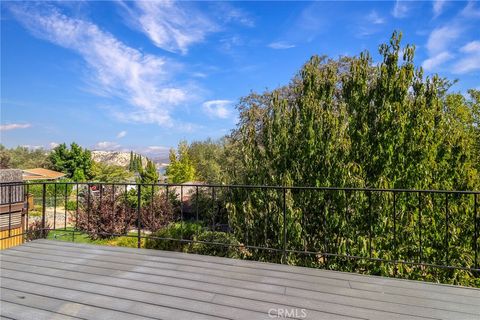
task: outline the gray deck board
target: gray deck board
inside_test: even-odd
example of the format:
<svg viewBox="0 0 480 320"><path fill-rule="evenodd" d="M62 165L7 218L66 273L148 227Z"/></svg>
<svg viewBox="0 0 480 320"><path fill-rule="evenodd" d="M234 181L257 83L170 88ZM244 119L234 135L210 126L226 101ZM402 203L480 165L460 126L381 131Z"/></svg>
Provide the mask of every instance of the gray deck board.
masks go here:
<svg viewBox="0 0 480 320"><path fill-rule="evenodd" d="M274 264L163 251L102 246L45 240L38 240L0 252L0 316L5 318L24 319L196 319L271 319L268 312L274 313L278 310L297 311L288 318L302 318L304 309L308 319L463 319L480 320L480 289L436 284Z"/></svg>

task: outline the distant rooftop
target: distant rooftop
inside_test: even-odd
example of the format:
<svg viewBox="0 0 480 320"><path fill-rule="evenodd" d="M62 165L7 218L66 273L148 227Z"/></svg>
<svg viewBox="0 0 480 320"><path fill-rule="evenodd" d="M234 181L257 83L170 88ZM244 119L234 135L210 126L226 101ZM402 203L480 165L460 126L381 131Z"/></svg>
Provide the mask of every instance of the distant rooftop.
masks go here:
<svg viewBox="0 0 480 320"><path fill-rule="evenodd" d="M27 169L23 170L23 180L54 180L59 179L65 176L65 174L64 173L51 170L42 168L34 168L32 169Z"/></svg>

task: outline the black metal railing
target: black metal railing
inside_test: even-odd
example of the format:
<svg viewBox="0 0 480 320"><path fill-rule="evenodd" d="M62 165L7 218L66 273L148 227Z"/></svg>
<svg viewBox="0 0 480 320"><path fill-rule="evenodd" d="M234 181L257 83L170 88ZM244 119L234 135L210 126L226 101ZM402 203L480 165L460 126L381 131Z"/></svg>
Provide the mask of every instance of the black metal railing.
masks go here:
<svg viewBox="0 0 480 320"><path fill-rule="evenodd" d="M50 231L74 241L80 233L95 238L123 236L136 239L137 247L142 247L142 241L167 241L208 246L235 247L249 251L250 257L268 261L323 266L330 269L353 270L373 269L375 273L382 273L379 268L387 268L387 273L395 275L401 270L425 275L425 268L465 271L477 276L480 271L479 244L480 218L478 212L479 191L416 190L398 189L229 185L187 184L166 184L46 182L30 183L4 183L0 185L2 201L21 195L26 204L22 214L23 233L15 236L33 239L32 234L45 238ZM159 231L176 222L181 233L174 236ZM188 230L190 223L199 225L193 234ZM200 232L210 232L200 238Z"/></svg>

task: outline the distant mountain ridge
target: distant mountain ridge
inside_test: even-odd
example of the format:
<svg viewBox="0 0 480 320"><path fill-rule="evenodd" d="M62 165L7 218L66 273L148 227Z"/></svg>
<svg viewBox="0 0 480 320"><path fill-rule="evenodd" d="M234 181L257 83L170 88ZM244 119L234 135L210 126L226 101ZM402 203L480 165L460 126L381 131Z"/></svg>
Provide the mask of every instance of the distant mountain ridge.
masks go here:
<svg viewBox="0 0 480 320"><path fill-rule="evenodd" d="M93 161L107 164L112 165L116 165L124 167L128 167L130 160L130 152L122 151L107 151L95 150L91 151L92 159ZM148 157L144 155L134 152L134 154L141 156L142 166L145 166L147 162L147 159L153 161L158 169L162 169L168 165L168 158L166 159L163 157Z"/></svg>
<svg viewBox="0 0 480 320"><path fill-rule="evenodd" d="M114 151L100 151L91 151L93 161L99 162L111 165L116 165L124 167L128 167L130 160L130 152ZM142 165L146 165L147 157L137 153L134 153L141 157Z"/></svg>

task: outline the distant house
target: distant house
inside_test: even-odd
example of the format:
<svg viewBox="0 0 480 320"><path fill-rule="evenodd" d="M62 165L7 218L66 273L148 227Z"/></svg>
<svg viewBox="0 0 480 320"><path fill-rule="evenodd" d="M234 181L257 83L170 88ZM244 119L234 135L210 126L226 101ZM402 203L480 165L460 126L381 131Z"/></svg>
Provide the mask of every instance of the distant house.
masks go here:
<svg viewBox="0 0 480 320"><path fill-rule="evenodd" d="M21 171L23 171L22 175L24 181L41 180L57 180L62 178L66 176L65 175L64 173L51 170L42 168L35 168L33 169L26 169Z"/></svg>

